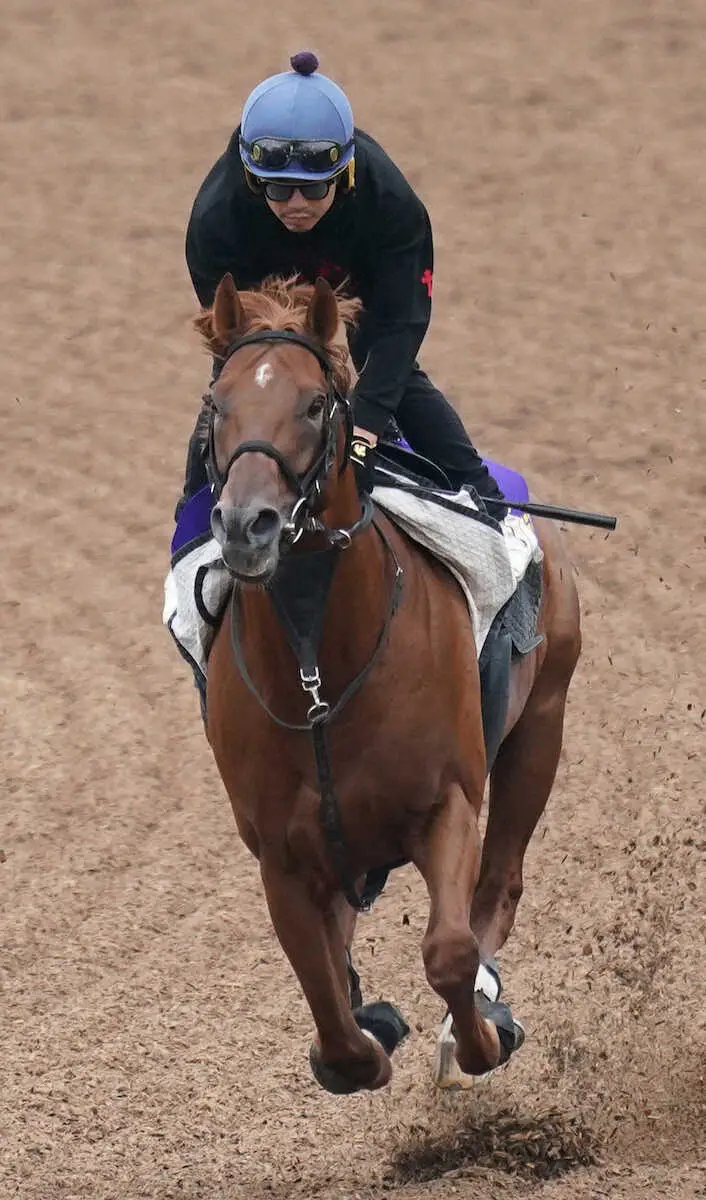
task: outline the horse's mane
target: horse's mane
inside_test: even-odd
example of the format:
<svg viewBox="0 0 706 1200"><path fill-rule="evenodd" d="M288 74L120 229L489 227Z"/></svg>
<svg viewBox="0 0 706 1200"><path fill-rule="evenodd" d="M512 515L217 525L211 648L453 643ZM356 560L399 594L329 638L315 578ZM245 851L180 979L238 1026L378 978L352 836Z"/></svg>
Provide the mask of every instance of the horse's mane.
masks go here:
<svg viewBox="0 0 706 1200"><path fill-rule="evenodd" d="M298 276L285 277L271 276L264 280L260 288L250 291L239 291L238 295L246 316L246 326L242 333L251 333L267 330L287 330L307 334L306 318L314 292L314 285L298 281ZM335 387L344 395L350 390L351 370L347 346L339 342L332 342L324 347L331 362ZM194 324L211 353L222 356L227 350L229 345L216 334L213 325L213 308L208 308L195 318ZM345 325L354 325L362 305L358 299L344 296L338 288L335 293L340 317Z"/></svg>

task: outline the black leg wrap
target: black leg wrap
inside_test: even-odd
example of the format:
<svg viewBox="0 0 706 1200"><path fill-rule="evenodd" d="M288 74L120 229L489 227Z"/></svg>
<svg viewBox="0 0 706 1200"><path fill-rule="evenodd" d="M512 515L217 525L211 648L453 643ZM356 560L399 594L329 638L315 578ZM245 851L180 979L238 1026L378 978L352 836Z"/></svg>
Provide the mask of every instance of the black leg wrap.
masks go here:
<svg viewBox="0 0 706 1200"><path fill-rule="evenodd" d="M506 1063L510 1057L524 1042L524 1032L521 1026L514 1021L510 1008L507 1004L498 1001L492 1002L481 992L476 992L474 997L477 1010L481 1016L492 1021L497 1028L501 1051L500 1065Z"/></svg>
<svg viewBox="0 0 706 1200"><path fill-rule="evenodd" d="M384 1049L388 1055L392 1055L394 1051L408 1035L410 1031L408 1026L401 1014L393 1005L385 1001L379 1001L361 1007L354 1011L353 1015L358 1025L361 1029L371 1033Z"/></svg>
<svg viewBox="0 0 706 1200"><path fill-rule="evenodd" d="M353 965L350 951L346 948L346 959L348 972L350 1005L352 1009L358 1009L362 1007L363 1003L360 976Z"/></svg>

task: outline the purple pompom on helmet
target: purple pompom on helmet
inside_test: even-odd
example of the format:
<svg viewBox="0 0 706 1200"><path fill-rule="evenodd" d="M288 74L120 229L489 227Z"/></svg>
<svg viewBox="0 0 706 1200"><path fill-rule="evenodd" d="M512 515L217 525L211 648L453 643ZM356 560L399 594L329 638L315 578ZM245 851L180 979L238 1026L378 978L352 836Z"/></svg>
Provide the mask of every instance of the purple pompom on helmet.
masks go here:
<svg viewBox="0 0 706 1200"><path fill-rule="evenodd" d="M308 76L314 73L319 67L319 60L313 52L308 50L304 50L299 52L291 57L290 62L292 69L299 74L304 76Z"/></svg>

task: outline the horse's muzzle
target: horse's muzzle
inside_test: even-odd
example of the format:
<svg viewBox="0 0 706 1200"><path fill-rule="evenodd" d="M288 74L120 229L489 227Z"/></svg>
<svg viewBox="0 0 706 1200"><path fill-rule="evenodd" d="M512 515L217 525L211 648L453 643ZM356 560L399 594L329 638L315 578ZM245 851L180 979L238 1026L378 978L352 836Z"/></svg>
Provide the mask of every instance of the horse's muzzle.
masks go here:
<svg viewBox="0 0 706 1200"><path fill-rule="evenodd" d="M285 522L276 508L266 505L251 505L246 508L239 508L219 502L214 507L211 514L211 530L221 549L223 561L230 572L243 581L264 582L274 574L279 560L279 543Z"/></svg>

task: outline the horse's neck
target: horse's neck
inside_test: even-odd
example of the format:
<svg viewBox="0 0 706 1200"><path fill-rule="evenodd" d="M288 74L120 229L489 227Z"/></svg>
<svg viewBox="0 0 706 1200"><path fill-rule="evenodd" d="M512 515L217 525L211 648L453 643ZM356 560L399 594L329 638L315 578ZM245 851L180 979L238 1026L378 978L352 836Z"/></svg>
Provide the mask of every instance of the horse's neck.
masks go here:
<svg viewBox="0 0 706 1200"><path fill-rule="evenodd" d="M354 537L350 546L341 552L330 595L325 629L329 641L336 642L341 638L356 644L359 638L365 645L369 640L368 633L371 627L375 630L378 611L383 615L386 602L385 551L379 534L370 526ZM324 515L328 528L351 528L361 517L361 508L353 471L350 467L339 483L334 501Z"/></svg>
<svg viewBox="0 0 706 1200"><path fill-rule="evenodd" d="M322 641L322 669L337 672L339 668L348 679L360 669L373 652L386 612L392 581L391 565L387 561L387 553L379 535L374 527L370 526L354 538L352 544L341 553L329 597Z"/></svg>

